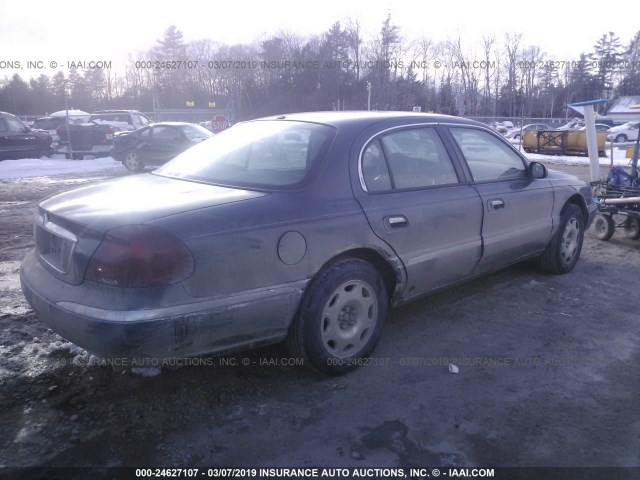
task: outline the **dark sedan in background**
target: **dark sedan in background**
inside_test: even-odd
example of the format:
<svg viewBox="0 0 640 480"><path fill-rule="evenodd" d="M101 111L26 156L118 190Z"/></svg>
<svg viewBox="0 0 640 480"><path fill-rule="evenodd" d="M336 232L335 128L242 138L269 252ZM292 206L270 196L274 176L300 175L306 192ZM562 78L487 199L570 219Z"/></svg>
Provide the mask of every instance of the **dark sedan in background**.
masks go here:
<svg viewBox="0 0 640 480"><path fill-rule="evenodd" d="M6 112L0 112L0 159L39 158L45 155L50 155L53 153L52 146L52 137L45 131L30 128L24 122L14 115Z"/></svg>
<svg viewBox="0 0 640 480"><path fill-rule="evenodd" d="M195 124L178 122L161 122L130 132L122 132L116 133L112 150L112 158L123 162L124 166L131 171L140 172L148 165L160 165L167 162L194 145L213 136L213 133L205 128Z"/></svg>
<svg viewBox="0 0 640 480"><path fill-rule="evenodd" d="M526 259L537 258L543 270L567 274L578 262L585 230L596 212L589 185L573 176L549 171L540 163L529 162L500 135L480 123L455 117L397 112L326 112L286 115L237 124L184 153L152 173L92 185L45 199L39 204L35 232L35 248L22 263L22 290L39 317L60 335L102 357L171 358L252 347L286 340L292 352L318 371L339 375L357 365L374 350L390 306L400 305L435 290L488 273Z"/></svg>

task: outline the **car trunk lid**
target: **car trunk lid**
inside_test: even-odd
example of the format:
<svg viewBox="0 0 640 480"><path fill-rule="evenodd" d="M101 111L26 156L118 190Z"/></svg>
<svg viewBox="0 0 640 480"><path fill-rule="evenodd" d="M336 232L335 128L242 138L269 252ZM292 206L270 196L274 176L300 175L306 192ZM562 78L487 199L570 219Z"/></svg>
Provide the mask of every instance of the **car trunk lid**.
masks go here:
<svg viewBox="0 0 640 480"><path fill-rule="evenodd" d="M34 229L36 246L41 263L55 276L68 283L75 284L82 283L88 262L102 240L105 232L117 226L142 224L168 216L194 210L262 197L265 193L191 182L152 175L138 175L84 187L47 198L40 203Z"/></svg>

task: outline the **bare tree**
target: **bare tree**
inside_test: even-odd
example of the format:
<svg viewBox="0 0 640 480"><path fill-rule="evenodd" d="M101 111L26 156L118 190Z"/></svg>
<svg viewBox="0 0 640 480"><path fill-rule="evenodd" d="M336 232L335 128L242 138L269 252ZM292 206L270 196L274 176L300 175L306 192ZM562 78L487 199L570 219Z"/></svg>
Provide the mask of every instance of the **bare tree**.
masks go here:
<svg viewBox="0 0 640 480"><path fill-rule="evenodd" d="M518 74L519 47L522 37L521 33L505 34L505 41L504 46L506 54L506 69L507 77L506 81L507 109L508 115L513 117L516 116L516 110Z"/></svg>
<svg viewBox="0 0 640 480"><path fill-rule="evenodd" d="M485 115L489 113L492 105L491 80L495 73L495 68L493 68L492 56L492 52L495 42L495 37L484 36L481 43L483 54L483 62L484 60L483 68L484 72L483 79L484 80L483 87L483 101L482 110Z"/></svg>

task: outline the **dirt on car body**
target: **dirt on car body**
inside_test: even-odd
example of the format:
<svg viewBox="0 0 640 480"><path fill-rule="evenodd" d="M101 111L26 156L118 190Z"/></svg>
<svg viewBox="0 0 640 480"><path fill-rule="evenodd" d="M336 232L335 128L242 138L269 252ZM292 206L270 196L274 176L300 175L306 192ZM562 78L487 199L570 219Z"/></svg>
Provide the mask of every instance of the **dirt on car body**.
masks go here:
<svg viewBox="0 0 640 480"><path fill-rule="evenodd" d="M394 310L375 351L358 369L341 378L323 378L300 367L281 345L224 357L203 357L153 366L107 365L48 330L28 307L17 281L20 261L33 244L32 223L36 201L51 193L122 172L80 178L67 176L53 180L29 179L1 182L0 194L3 234L0 238L0 291L0 467L137 466L297 466L308 465L356 467L495 466L640 466L640 413L638 409L640 350L637 300L640 243L617 234L606 244L587 232L580 261L571 274L552 277L525 263ZM565 167L584 176L587 168ZM451 362L459 368L457 375L449 372Z"/></svg>

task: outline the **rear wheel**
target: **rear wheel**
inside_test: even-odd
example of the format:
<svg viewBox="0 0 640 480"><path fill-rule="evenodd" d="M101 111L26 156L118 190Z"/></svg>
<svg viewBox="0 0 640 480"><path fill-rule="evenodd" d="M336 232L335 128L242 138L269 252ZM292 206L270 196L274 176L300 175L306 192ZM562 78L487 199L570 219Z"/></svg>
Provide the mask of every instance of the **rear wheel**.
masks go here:
<svg viewBox="0 0 640 480"><path fill-rule="evenodd" d="M388 311L388 295L382 277L372 265L360 259L345 259L334 263L312 280L305 293L296 318L287 337L287 345L292 354L303 359L305 364L325 374L338 375L353 369L363 363L363 359L369 356L379 339L383 323Z"/></svg>
<svg viewBox="0 0 640 480"><path fill-rule="evenodd" d="M594 226L596 237L601 240L606 241L610 239L613 235L615 230L615 224L612 216L609 215L597 214L594 221Z"/></svg>
<svg viewBox="0 0 640 480"><path fill-rule="evenodd" d="M139 155L135 152L127 152L124 156L123 163L128 170L135 172L139 172L143 170L144 164L141 159Z"/></svg>
<svg viewBox="0 0 640 480"><path fill-rule="evenodd" d="M571 204L566 204L562 212L560 223L558 230L553 237L546 249L541 258L541 266L546 271L557 274L562 274L570 272L575 266L579 258L583 241L584 233L584 218L582 212L578 206Z"/></svg>
<svg viewBox="0 0 640 480"><path fill-rule="evenodd" d="M625 235L631 239L636 239L640 238L640 219L633 217L629 217L625 220L624 227Z"/></svg>

